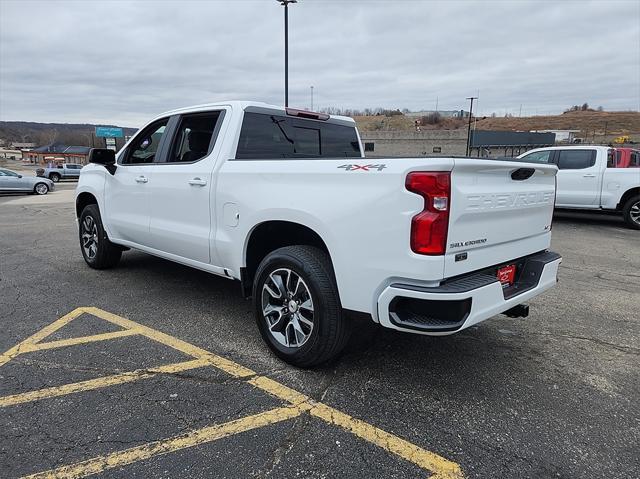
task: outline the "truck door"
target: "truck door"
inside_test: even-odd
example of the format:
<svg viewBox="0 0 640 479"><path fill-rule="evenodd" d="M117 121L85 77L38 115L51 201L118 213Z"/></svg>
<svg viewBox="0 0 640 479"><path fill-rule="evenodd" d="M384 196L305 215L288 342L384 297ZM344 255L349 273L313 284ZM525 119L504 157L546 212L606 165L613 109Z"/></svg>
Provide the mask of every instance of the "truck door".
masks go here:
<svg viewBox="0 0 640 479"><path fill-rule="evenodd" d="M118 165L113 175L106 175L105 196L105 210L109 232L114 238L132 242L144 246L149 246L150 240L149 230L150 216L150 186L153 179L152 168L155 160L163 154L163 150L169 118L164 118L153 123L139 133L118 158Z"/></svg>
<svg viewBox="0 0 640 479"><path fill-rule="evenodd" d="M185 114L175 118L176 123L167 141L167 154L164 162L156 163L153 167L153 181L149 183L151 197L150 246L160 251L198 262L216 265L217 260L211 237L212 233L214 205L214 170L217 154L216 145L220 145L220 141L216 142L225 114L224 108L213 111Z"/></svg>
<svg viewBox="0 0 640 479"><path fill-rule="evenodd" d="M556 206L578 208L595 206L599 201L601 182L601 176L596 159L597 151L593 149L567 149L565 150L557 150L554 161L558 165Z"/></svg>

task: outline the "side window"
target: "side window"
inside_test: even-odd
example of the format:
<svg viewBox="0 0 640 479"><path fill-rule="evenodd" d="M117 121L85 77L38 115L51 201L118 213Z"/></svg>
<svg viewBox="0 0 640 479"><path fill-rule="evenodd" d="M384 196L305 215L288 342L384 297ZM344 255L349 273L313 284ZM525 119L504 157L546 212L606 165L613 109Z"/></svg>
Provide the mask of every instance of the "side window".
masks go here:
<svg viewBox="0 0 640 479"><path fill-rule="evenodd" d="M236 154L236 159L315 158L331 158L360 157L361 153L355 127L352 127L312 120L305 120L277 115L247 112L244 117Z"/></svg>
<svg viewBox="0 0 640 479"><path fill-rule="evenodd" d="M531 153L522 157L521 159L528 162L544 164L549 163L550 156L552 151L551 150L547 151L540 151Z"/></svg>
<svg viewBox="0 0 640 479"><path fill-rule="evenodd" d="M640 167L640 151L635 150L637 151L632 151L630 155L630 162L629 167Z"/></svg>
<svg viewBox="0 0 640 479"><path fill-rule="evenodd" d="M206 156L210 152L211 141L218 121L220 117L220 111L203 114L196 114L183 116L178 127L171 150L171 153L166 162L192 162L197 161Z"/></svg>
<svg viewBox="0 0 640 479"><path fill-rule="evenodd" d="M132 143L128 149L127 155L121 164L146 164L153 163L168 122L168 117L151 125L142 132Z"/></svg>
<svg viewBox="0 0 640 479"><path fill-rule="evenodd" d="M558 152L557 165L560 170L573 169L583 169L591 167L595 165L595 150L580 149L578 150L561 150Z"/></svg>
<svg viewBox="0 0 640 479"><path fill-rule="evenodd" d="M0 176L5 176L5 174L3 170L0 170Z"/></svg>

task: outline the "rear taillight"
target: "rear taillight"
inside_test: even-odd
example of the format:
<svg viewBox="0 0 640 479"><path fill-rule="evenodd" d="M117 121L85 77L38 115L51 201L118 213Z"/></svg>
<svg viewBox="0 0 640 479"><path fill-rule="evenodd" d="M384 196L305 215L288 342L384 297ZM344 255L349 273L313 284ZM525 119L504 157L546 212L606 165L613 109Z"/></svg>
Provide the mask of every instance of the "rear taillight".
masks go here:
<svg viewBox="0 0 640 479"><path fill-rule="evenodd" d="M445 254L449 219L450 194L450 172L411 172L406 179L406 189L420 195L424 198L424 210L412 218L410 243L412 251L419 254L432 255Z"/></svg>

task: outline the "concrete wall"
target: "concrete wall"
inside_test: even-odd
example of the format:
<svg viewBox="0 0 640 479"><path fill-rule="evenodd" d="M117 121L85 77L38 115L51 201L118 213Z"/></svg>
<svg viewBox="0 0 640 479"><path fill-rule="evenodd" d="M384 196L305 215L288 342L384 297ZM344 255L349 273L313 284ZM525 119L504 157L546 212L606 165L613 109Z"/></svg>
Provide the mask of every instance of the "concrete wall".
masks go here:
<svg viewBox="0 0 640 479"><path fill-rule="evenodd" d="M404 157L437 156L466 155L467 130L424 130L419 132L415 131L361 131L360 133L363 144L373 143L374 151L365 151L366 157L383 157L387 156ZM434 148L440 148L440 152L434 152Z"/></svg>

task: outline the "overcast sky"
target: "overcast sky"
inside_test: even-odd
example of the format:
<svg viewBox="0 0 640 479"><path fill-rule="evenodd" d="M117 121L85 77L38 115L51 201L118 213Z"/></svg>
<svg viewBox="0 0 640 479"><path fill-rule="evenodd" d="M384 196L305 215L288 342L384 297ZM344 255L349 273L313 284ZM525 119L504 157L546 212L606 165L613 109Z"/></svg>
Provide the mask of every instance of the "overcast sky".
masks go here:
<svg viewBox="0 0 640 479"><path fill-rule="evenodd" d="M444 109L467 108L466 97L479 94L479 115L514 113L532 114L557 113L574 104L602 105L606 110L640 110L640 1L548 1L301 0L289 7L290 55L290 106L310 107L310 85L314 86L314 109L331 106L346 108L378 107L420 109ZM0 0L0 120L106 123L137 127L151 116L176 107L230 99L250 99L283 104L283 9L275 0L127 1L54 1Z"/></svg>

